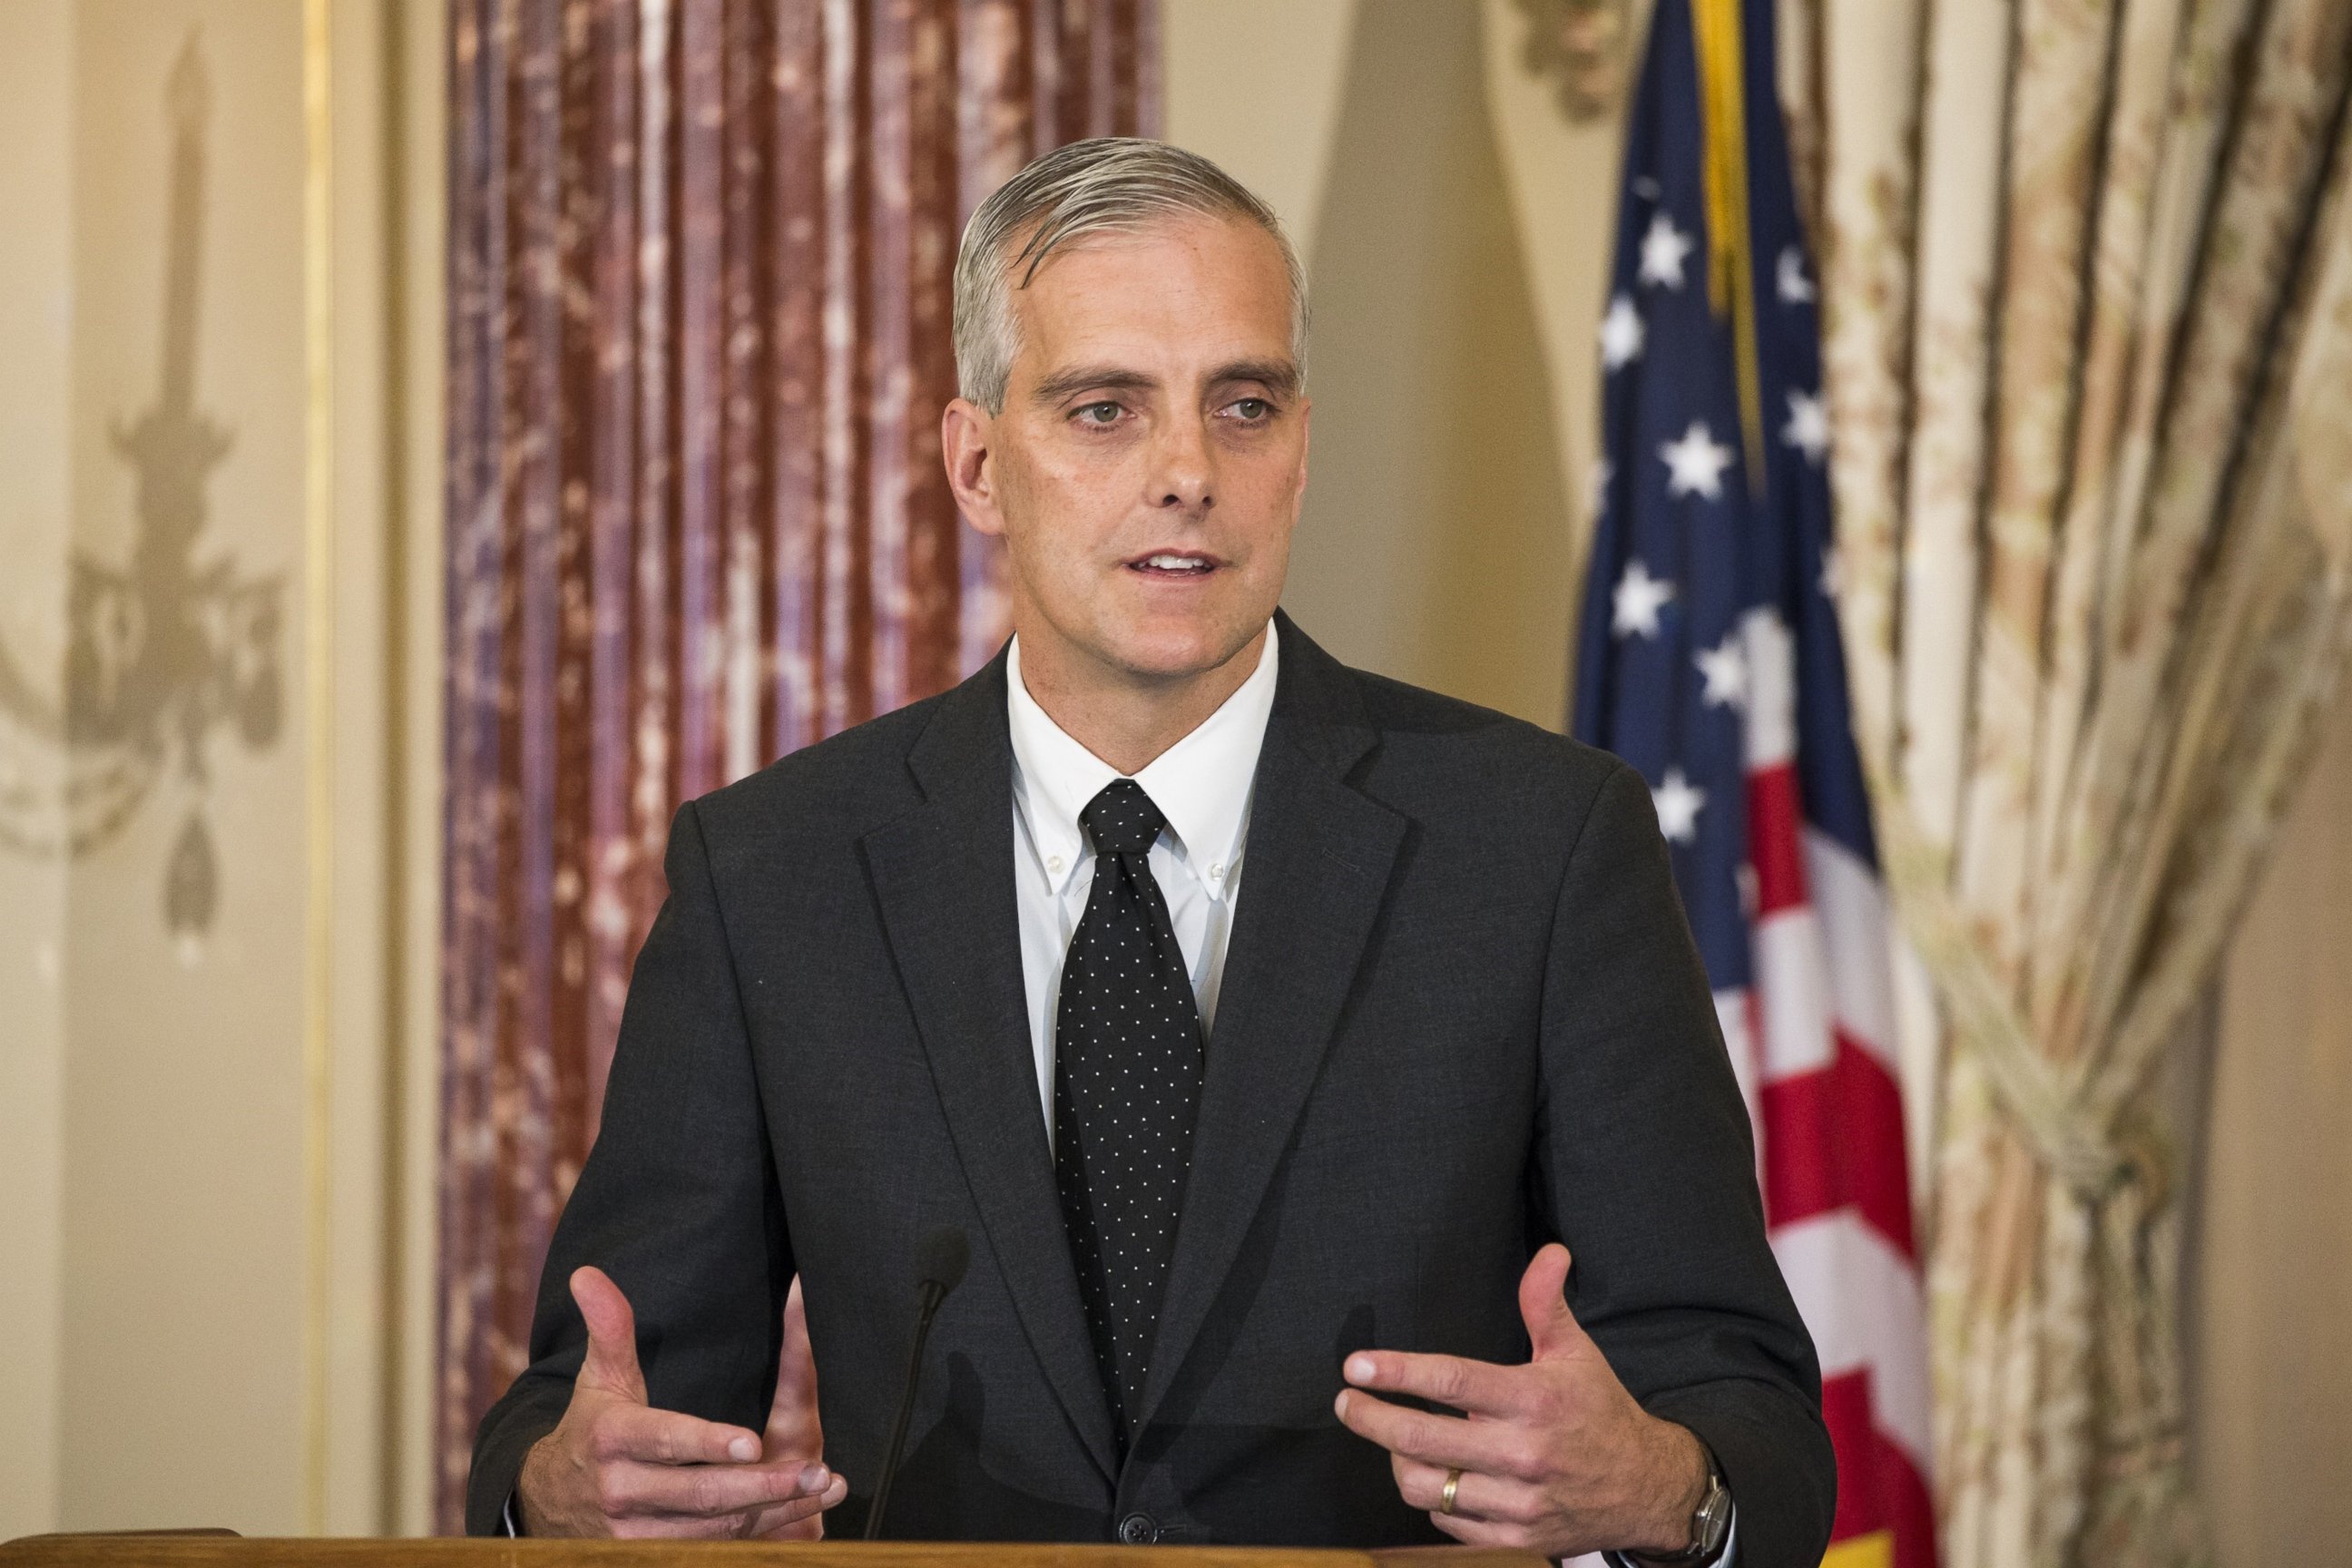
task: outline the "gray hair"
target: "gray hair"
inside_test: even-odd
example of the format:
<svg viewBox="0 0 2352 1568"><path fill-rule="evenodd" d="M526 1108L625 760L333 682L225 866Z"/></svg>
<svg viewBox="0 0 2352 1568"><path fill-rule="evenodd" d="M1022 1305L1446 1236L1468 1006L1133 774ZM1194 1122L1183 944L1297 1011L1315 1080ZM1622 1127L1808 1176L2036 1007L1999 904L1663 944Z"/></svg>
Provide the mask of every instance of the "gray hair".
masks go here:
<svg viewBox="0 0 2352 1568"><path fill-rule="evenodd" d="M1055 250L1097 234L1135 232L1157 220L1185 214L1236 219L1255 225L1276 239L1283 257L1291 295L1291 353L1304 383L1308 327L1306 278L1297 255L1271 207L1208 159L1152 139L1106 137L1074 142L1035 159L984 200L965 226L953 276L953 342L961 395L993 413L1001 413L1018 342L1011 299L1015 269L1024 289Z"/></svg>

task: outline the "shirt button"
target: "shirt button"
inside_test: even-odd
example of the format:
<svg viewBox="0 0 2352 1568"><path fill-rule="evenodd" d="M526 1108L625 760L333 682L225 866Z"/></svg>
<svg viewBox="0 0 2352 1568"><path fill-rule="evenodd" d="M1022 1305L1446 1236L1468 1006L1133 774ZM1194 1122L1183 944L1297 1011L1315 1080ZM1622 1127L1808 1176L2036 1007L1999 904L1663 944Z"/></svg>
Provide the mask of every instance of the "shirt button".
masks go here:
<svg viewBox="0 0 2352 1568"><path fill-rule="evenodd" d="M1063 872L1065 866L1065 861L1063 858L1058 856L1051 856L1047 858L1046 865L1050 874L1058 877Z"/></svg>
<svg viewBox="0 0 2352 1568"><path fill-rule="evenodd" d="M1118 1538L1123 1543L1130 1545L1145 1545L1156 1542L1158 1531L1152 1521L1146 1515L1137 1513L1127 1516L1118 1525Z"/></svg>
<svg viewBox="0 0 2352 1568"><path fill-rule="evenodd" d="M1213 863L1209 868L1208 875L1212 880L1222 880L1225 874L1226 868L1223 863Z"/></svg>

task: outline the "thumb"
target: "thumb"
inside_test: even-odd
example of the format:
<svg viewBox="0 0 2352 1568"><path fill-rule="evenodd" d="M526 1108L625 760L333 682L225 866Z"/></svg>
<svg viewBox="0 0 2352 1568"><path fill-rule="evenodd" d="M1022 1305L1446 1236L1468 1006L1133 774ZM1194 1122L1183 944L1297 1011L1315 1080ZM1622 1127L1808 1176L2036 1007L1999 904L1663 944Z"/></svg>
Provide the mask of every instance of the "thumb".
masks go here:
<svg viewBox="0 0 2352 1568"><path fill-rule="evenodd" d="M570 1278L570 1289L587 1329L588 1344L578 1381L642 1404L647 1403L646 1389L635 1351L634 1312L621 1289L602 1270L592 1266L576 1269Z"/></svg>
<svg viewBox="0 0 2352 1568"><path fill-rule="evenodd" d="M1519 1288L1519 1308L1530 1340L1534 1360L1539 1362L1566 1354L1588 1342L1564 1298L1565 1284L1571 1264L1571 1255L1565 1246L1553 1242L1539 1248L1523 1276Z"/></svg>

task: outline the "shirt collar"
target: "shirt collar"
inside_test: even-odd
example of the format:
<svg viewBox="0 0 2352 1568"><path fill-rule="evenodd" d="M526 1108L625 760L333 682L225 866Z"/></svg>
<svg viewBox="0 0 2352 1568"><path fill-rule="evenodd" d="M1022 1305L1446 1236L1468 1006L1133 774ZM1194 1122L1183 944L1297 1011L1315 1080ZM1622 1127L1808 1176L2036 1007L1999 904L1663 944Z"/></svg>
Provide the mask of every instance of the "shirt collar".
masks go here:
<svg viewBox="0 0 2352 1568"><path fill-rule="evenodd" d="M1277 672L1277 635L1270 621L1259 666L1210 717L1133 776L1166 818L1181 858L1204 873L1212 864L1231 868L1238 859L1255 769L1273 705ZM1121 775L1055 724L1028 692L1021 676L1019 641L1014 637L1008 656L1008 718L1014 756L1014 799L1054 887L1061 888L1088 856L1079 815L1101 789ZM1050 870L1055 859L1064 867L1058 875Z"/></svg>

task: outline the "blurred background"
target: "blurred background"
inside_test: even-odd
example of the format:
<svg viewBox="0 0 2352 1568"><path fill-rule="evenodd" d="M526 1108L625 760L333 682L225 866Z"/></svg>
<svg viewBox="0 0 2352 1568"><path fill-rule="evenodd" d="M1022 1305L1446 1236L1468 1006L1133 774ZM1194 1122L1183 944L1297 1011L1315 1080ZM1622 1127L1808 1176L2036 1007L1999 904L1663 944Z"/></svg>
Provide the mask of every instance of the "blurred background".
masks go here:
<svg viewBox="0 0 2352 1568"><path fill-rule="evenodd" d="M0 0L0 1531L220 1523L250 1533L418 1533L449 1526L474 1416L517 1368L541 1247L586 1144L670 809L784 751L952 682L1003 636L997 564L957 522L936 469L936 409L952 389L945 282L963 215L1036 151L1089 133L1152 133L1212 156L1276 207L1311 272L1315 467L1286 605L1342 659L1562 728L1602 438L1598 331L1611 289L1622 131L1649 6L1606 0ZM2090 1561L2352 1562L2352 720L2337 683L2352 544L2352 224L2344 203L2347 9L2336 0L1785 0L1780 76L1822 297L1844 618L1879 813L1907 812L1943 889L1901 956L1903 1111L1927 1268L1946 1563ZM2048 810L2053 683L2116 743L2163 742L2089 804L2066 877L1990 851L2005 815ZM2037 1133L1990 1046L2004 1026L2045 1060L2121 1064ZM2195 1496L2174 1545L2100 1556L2099 1526L2131 1488ZM2078 947L2097 956L2086 1002L2026 961ZM2090 1177L2047 1151L2074 1137L2107 1161Z"/></svg>

